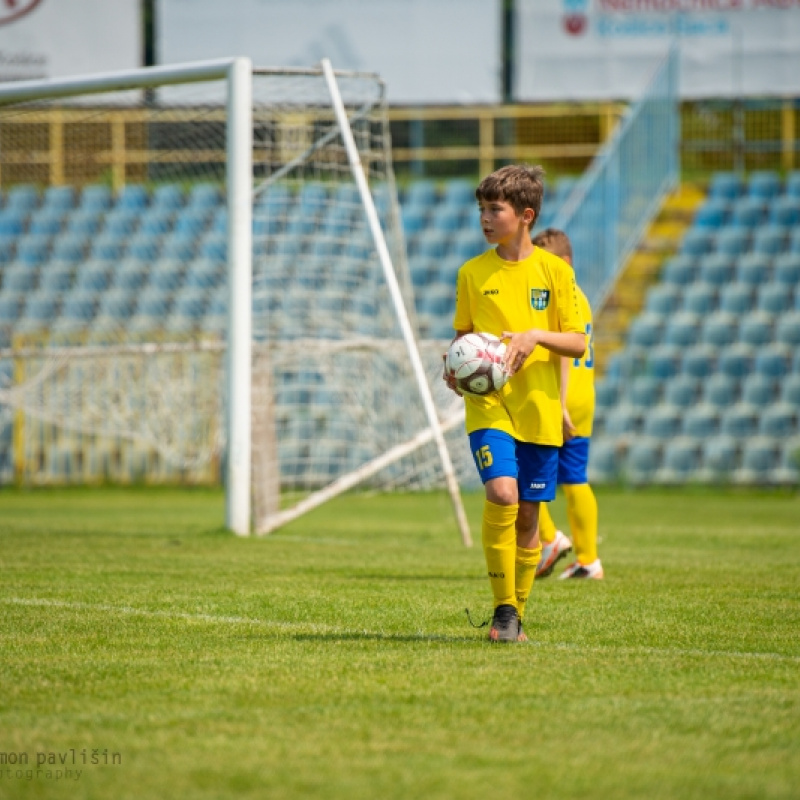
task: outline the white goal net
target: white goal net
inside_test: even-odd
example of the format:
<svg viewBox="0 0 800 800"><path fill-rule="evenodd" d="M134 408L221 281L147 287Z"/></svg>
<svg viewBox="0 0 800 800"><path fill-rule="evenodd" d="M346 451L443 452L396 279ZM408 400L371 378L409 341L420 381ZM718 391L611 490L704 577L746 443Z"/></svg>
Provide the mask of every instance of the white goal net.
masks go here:
<svg viewBox="0 0 800 800"><path fill-rule="evenodd" d="M311 506L356 484L377 489L423 489L446 485L447 462L419 384L367 208L373 202L399 294L413 308L393 174L383 85L374 75L338 74L336 81L370 197L366 206L322 70L254 70L252 77L251 175L247 182L249 236L238 229L231 189L230 100L225 81L194 72L186 81L145 71L147 80L110 91L97 82L85 91L63 89L51 97L40 90L34 99L0 93L0 408L6 446L5 475L22 482L162 481L207 482L230 479L231 432L242 407L252 416L242 428L250 440L254 528L266 532L292 516L292 505ZM443 423L454 441L461 438L460 401L439 386L442 342L416 344ZM231 269L243 244L252 248L251 325L242 327L233 303ZM237 330L250 333L249 403L237 406L230 383L231 338ZM459 470L471 470L458 447Z"/></svg>

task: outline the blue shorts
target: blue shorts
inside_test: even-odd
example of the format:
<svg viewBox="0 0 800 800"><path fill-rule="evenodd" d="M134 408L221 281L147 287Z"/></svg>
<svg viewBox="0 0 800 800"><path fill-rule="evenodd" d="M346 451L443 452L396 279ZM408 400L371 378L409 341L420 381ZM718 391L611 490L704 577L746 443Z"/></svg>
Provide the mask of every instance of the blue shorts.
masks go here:
<svg viewBox="0 0 800 800"><path fill-rule="evenodd" d="M590 438L586 437L575 437L563 445L559 450L557 480L558 485L576 485L588 483L588 467Z"/></svg>
<svg viewBox="0 0 800 800"><path fill-rule="evenodd" d="M480 429L469 434L471 450L481 479L484 484L491 479L499 477L514 477L517 481L520 500L530 502L551 501L555 498L559 459L559 447L542 445L517 441L507 433L492 429Z"/></svg>

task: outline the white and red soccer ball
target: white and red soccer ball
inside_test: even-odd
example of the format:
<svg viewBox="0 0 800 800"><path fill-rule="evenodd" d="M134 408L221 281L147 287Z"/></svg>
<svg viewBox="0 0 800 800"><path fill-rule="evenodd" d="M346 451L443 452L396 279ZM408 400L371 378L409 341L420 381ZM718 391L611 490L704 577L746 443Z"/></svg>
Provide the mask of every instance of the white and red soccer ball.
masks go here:
<svg viewBox="0 0 800 800"><path fill-rule="evenodd" d="M506 344L496 336L486 333L469 333L453 341L448 350L445 360L445 369L455 380L456 385L462 393L481 396L486 396L501 389L511 377L503 362L506 350Z"/></svg>

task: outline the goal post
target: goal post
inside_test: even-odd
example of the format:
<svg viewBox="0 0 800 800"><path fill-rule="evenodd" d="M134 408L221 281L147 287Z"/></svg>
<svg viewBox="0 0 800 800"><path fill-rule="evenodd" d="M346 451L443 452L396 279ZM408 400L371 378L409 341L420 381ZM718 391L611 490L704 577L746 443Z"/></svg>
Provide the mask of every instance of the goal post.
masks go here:
<svg viewBox="0 0 800 800"><path fill-rule="evenodd" d="M471 544L455 471L463 475L463 454L454 468L445 439L461 411L440 394L441 342L418 342L393 172L384 86L375 75L319 69L254 69L248 60L239 58L54 81L26 82L0 88L0 216L27 192L33 195L8 248L0 241L0 408L14 413L14 475L23 482L170 481L206 482L222 474L226 488L226 526L239 535L268 531L332 496L360 484L375 490L447 488L464 544Z"/></svg>

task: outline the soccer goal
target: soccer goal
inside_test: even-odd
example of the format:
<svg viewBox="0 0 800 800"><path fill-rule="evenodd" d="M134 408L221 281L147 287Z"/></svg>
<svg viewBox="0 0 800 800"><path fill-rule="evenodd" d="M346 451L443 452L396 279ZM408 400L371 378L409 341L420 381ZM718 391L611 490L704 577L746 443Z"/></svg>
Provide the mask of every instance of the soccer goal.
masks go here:
<svg viewBox="0 0 800 800"><path fill-rule="evenodd" d="M254 69L246 58L0 87L0 187L2 195L0 246L0 408L11 416L13 473L19 481L204 481L218 474L226 482L228 527L240 534L268 532L355 485L380 490L448 488L464 544L471 540L445 435L463 421L460 404L444 399L434 382L441 364L441 344L418 342L393 173L383 84L375 75L334 71L326 61L320 69Z"/></svg>

